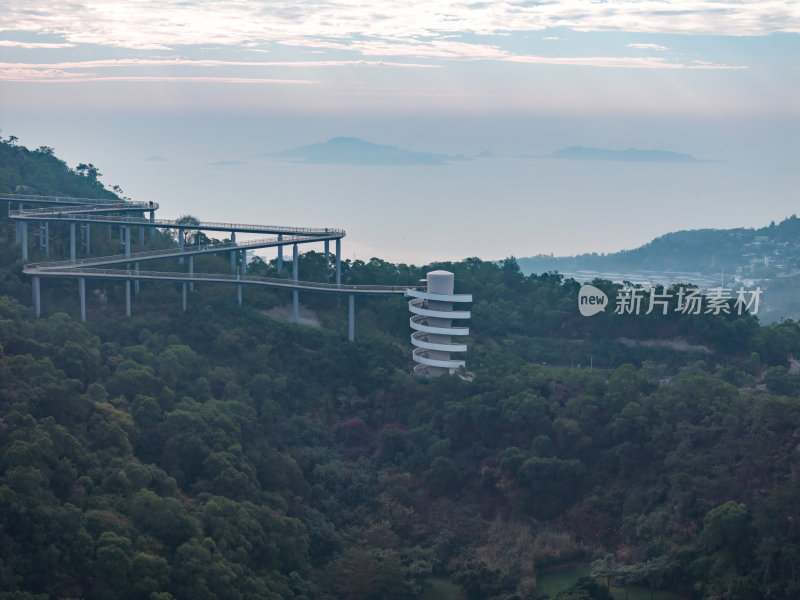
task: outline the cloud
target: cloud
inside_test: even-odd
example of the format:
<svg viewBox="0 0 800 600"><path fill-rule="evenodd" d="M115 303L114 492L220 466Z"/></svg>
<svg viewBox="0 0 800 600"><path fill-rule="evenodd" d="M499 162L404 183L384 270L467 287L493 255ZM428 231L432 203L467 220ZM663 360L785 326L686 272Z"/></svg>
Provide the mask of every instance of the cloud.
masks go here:
<svg viewBox="0 0 800 600"><path fill-rule="evenodd" d="M391 67L416 68L441 68L437 65L386 61L351 60L347 61L326 60L312 61L232 61L209 59L202 60L173 57L169 58L151 58L101 59L81 61L66 61L47 63L0 63L0 81L52 82L57 81L154 81L175 82L182 81L193 82L313 84L320 82L315 79L245 76L230 76L226 70L223 75L190 75L185 72L166 75L160 71L156 74L122 75L117 70L109 74L97 74L104 69L134 68L138 69L179 67L212 69L225 68L322 68L351 67L368 68Z"/></svg>
<svg viewBox="0 0 800 600"><path fill-rule="evenodd" d="M72 73L57 69L44 69L0 68L0 81L32 82L36 83L57 82L97 82L101 81L112 82L124 82L205 83L254 84L291 84L308 85L321 83L316 80L269 78L259 77L205 76L189 76L145 75L139 76L105 75L101 76L91 73Z"/></svg>
<svg viewBox="0 0 800 600"><path fill-rule="evenodd" d="M190 82L246 84L318 84L319 80L271 77L216 75L160 74L123 75L118 73L98 74L98 70L119 68L178 67L205 68L230 67L318 67L384 67L441 68L441 65L384 61L234 61L208 59L164 58L137 59L130 58L44 63L0 63L0 81L55 82L87 82L110 81L147 82ZM642 69L685 69L726 70L747 68L742 66L720 64L696 59L688 63L676 62L657 57L620 57L602 56L562 57L514 54L496 46L464 43L450 40L439 41L419 47L408 41L372 41L360 42L355 45L361 53L385 56L402 56L413 53L420 57L435 59L465 59L475 61L489 60L516 63L584 67ZM341 45L331 42L316 41L315 47L337 49ZM650 48L650 44L636 45Z"/></svg>
<svg viewBox="0 0 800 600"><path fill-rule="evenodd" d="M9 65L6 66L0 65L0 81L28 81L39 82L62 81L72 81L81 80L84 76L79 73L71 73L60 69L48 68L28 68L24 64L23 66Z"/></svg>
<svg viewBox="0 0 800 600"><path fill-rule="evenodd" d="M552 57L530 56L511 56L507 61L534 64L543 64L567 66L601 67L608 68L645 69L681 69L738 70L748 68L743 66L717 64L707 61L693 61L689 63L669 62L660 58L632 57Z"/></svg>
<svg viewBox="0 0 800 600"><path fill-rule="evenodd" d="M416 36L436 38L454 33L485 35L503 35L508 33L569 29L582 32L603 31L741 36L762 36L780 32L800 33L800 8L795 0L768 0L760 2L740 2L736 0L684 0L677 2L662 0L611 0L600 3L587 3L581 0L537 3L517 2L497 3L493 2L465 3L461 0L442 0L432 3L426 0L377 0L367 5L341 0L273 0L267 3L250 0L218 0L211 2L184 0L130 0L123 2L107 0L20 0L6 4L0 18L0 29L59 35L70 44L90 44L148 50L207 44L232 45L263 43L285 43L289 40L335 40L351 48L357 41L352 37L380 39L412 39Z"/></svg>
<svg viewBox="0 0 800 600"><path fill-rule="evenodd" d="M627 47L637 49L647 50L666 51L670 49L665 46L657 44L651 43L630 43L625 46Z"/></svg>
<svg viewBox="0 0 800 600"><path fill-rule="evenodd" d="M236 61L212 59L192 59L179 57L141 59L137 58L115 59L102 59L79 61L63 61L48 63L32 63L24 64L27 68L72 69L84 69L128 67L168 67L177 66L200 67L339 67L359 66L373 67L438 68L438 65L360 60L329 60L307 61ZM0 63L0 68L20 67L23 63Z"/></svg>
<svg viewBox="0 0 800 600"><path fill-rule="evenodd" d="M30 49L39 49L43 48L48 49L53 49L73 47L77 45L73 43L58 43L36 42L26 42L10 40L0 40L0 47L16 47Z"/></svg>

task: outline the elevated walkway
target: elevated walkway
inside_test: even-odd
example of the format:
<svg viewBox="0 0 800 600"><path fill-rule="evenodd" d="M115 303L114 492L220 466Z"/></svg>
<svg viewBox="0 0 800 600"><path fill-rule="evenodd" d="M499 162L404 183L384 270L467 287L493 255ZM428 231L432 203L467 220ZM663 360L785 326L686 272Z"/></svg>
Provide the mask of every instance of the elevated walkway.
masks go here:
<svg viewBox="0 0 800 600"><path fill-rule="evenodd" d="M62 197L0 194L0 201L9 201L9 217L17 222L17 242L21 244L23 260L28 260L28 222L39 222L39 241L45 255L49 256L50 224L66 224L70 230L70 259L26 264L22 271L32 278L34 307L37 317L41 311L41 278L72 278L78 281L81 319L85 321L85 279L124 280L126 291L126 315L131 316L131 284L136 295L141 281L168 281L182 283L182 307L186 311L187 289L193 290L196 283L237 285L238 303L242 303L242 286L256 286L291 290L293 295L294 321L298 321L299 291L349 295L349 339L354 339L354 296L379 296L402 295L408 291L407 286L349 285L341 284L341 240L346 234L344 230L332 228L315 228L200 221L156 219L154 212L160 207L157 203ZM332 240L335 244L335 283L303 281L298 278L298 244L324 243L325 265L329 264L329 244ZM283 272L283 246L293 246L291 278L272 278L248 276L246 272L246 250L278 247L278 273ZM90 225L120 226L120 242L125 246L125 253L113 255L77 257L76 224L80 224L86 254L90 253ZM144 244L143 230L151 227L151 237L156 228L178 230L178 248L131 252L130 230L133 226L140 229L140 244ZM194 256L221 252L231 252L231 274L194 272ZM231 241L190 246L185 244L185 232L192 231L230 231ZM182 264L188 258L188 272L140 270L140 262L175 258ZM236 242L236 233L265 234L273 237ZM150 212L149 218L124 214ZM108 268L121 265L127 268ZM42 206L24 208L32 204Z"/></svg>

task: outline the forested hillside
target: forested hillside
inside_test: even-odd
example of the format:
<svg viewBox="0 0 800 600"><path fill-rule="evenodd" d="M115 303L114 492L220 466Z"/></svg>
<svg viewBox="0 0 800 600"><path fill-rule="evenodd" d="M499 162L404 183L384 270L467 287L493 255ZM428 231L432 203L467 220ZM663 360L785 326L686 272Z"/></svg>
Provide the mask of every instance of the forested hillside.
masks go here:
<svg viewBox="0 0 800 600"><path fill-rule="evenodd" d="M23 274L12 223L3 215L0 234L0 596L10 598L248 599L253 598L355 599L429 598L433 578L450 580L467 599L545 599L536 581L546 567L590 562L598 581L582 580L556 596L561 600L607 598L607 582L671 590L694 600L789 600L800 596L800 377L791 358L800 355L800 326L791 320L766 328L748 315L579 316L576 282L551 274L524 276L513 259L500 265L475 259L417 267L380 261L344 261L342 282L412 284L434 267L454 271L457 290L474 296L467 363L475 381L449 377L427 380L410 376L409 312L403 298L358 301L356 342L346 341L346 306L327 296L300 295L324 324L319 329L272 320L265 312L290 300L286 292L248 291L240 307L232 287L197 287L183 313L175 284L144 283L130 319L125 317L120 284L100 283L87 304L87 323L79 323L76 282L44 280L42 318L32 315L30 283ZM0 168L0 190L83 195L106 194L96 171L72 171L49 152L30 151L3 141ZM321 254L302 255L301 274L324 269ZM250 273L275 275L274 265L259 259L250 264ZM612 295L615 286L598 280L597 285ZM170 243L164 232L153 243Z"/></svg>
<svg viewBox="0 0 800 600"><path fill-rule="evenodd" d="M800 319L800 304L796 301L800 290L800 219L793 215L776 224L773 220L768 226L758 228L710 229L672 232L658 237L637 248L606 254L593 253L567 257L541 255L518 259L521 270L526 274L553 271L572 274L577 278L579 273L587 272L617 280L623 277L634 281L641 280L664 283L672 281L693 281L699 284L704 280L731 287L761 288L765 291L759 316L767 323L777 322L787 318Z"/></svg>
<svg viewBox="0 0 800 600"><path fill-rule="evenodd" d="M520 259L523 270L558 270L563 271L586 270L639 270L673 272L719 273L722 269L730 276L737 274L758 278L774 276L777 264L781 265L779 270L793 271L800 263L800 247L797 240L800 235L800 219L793 215L779 223L772 222L769 226L754 228L685 230L664 234L637 248L608 254L585 254L569 257L554 257L542 255Z"/></svg>

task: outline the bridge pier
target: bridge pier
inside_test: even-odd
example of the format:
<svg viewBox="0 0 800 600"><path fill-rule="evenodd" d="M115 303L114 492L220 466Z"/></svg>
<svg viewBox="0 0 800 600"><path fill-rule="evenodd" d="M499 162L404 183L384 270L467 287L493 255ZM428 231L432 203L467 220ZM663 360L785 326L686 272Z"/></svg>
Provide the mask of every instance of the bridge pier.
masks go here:
<svg viewBox="0 0 800 600"><path fill-rule="evenodd" d="M190 278L193 278L194 268L194 256L190 254L189 259L189 274ZM191 281L189 283L189 287L190 291L194 291L194 283L195 282Z"/></svg>
<svg viewBox="0 0 800 600"><path fill-rule="evenodd" d="M178 228L178 237L179 251L182 253L184 250L184 231L182 228ZM184 265L184 257L180 256L178 260L180 265Z"/></svg>
<svg viewBox="0 0 800 600"><path fill-rule="evenodd" d="M32 278L32 288L35 316L40 318L41 310L40 278L37 275Z"/></svg>
<svg viewBox="0 0 800 600"><path fill-rule="evenodd" d="M81 277L78 280L80 307L80 318L82 322L86 322L86 306L85 283L85 278Z"/></svg>
<svg viewBox="0 0 800 600"><path fill-rule="evenodd" d="M354 306L354 295L350 293L349 298L349 309L348 332L348 338L350 342L354 341L354 315L355 311Z"/></svg>
<svg viewBox="0 0 800 600"><path fill-rule="evenodd" d="M70 260L75 263L76 257L76 240L75 223L73 222L69 224L70 232Z"/></svg>
<svg viewBox="0 0 800 600"><path fill-rule="evenodd" d="M293 266L292 275L293 281L297 282L299 273L298 252L298 246L295 242L293 245ZM299 291L295 288L293 291L293 323L297 324L299 321Z"/></svg>
<svg viewBox="0 0 800 600"><path fill-rule="evenodd" d="M232 250L230 254L231 268L231 273L235 275L237 271L236 264L236 254L237 254L236 250ZM235 232L231 232L230 240L232 245L236 243L236 237Z"/></svg>
<svg viewBox="0 0 800 600"><path fill-rule="evenodd" d="M246 250L242 249L241 252L241 260L240 267L237 271L237 279L242 279L246 277ZM243 287L241 284L237 286L237 299L240 306L242 305L242 291Z"/></svg>
<svg viewBox="0 0 800 600"><path fill-rule="evenodd" d="M341 284L341 240L336 238L335 249L336 258L335 263L335 272L336 284L339 285ZM341 306L341 295L337 293L337 307Z"/></svg>
<svg viewBox="0 0 800 600"><path fill-rule="evenodd" d="M341 240L337 239L335 244L336 260L336 284L339 285L341 284Z"/></svg>
<svg viewBox="0 0 800 600"><path fill-rule="evenodd" d="M153 223L155 219L155 211L151 209L149 219L151 223ZM150 227L150 239L153 240L155 235L155 227Z"/></svg>
<svg viewBox="0 0 800 600"><path fill-rule="evenodd" d="M28 258L28 239L27 241L28 226L27 221L21 221L22 226L20 231L21 235L21 239L22 255L23 262L27 262Z"/></svg>
<svg viewBox="0 0 800 600"><path fill-rule="evenodd" d="M21 242L21 237L22 233L21 232L24 221L18 220L16 222L16 229L15 242L19 245ZM18 210L23 210L23 206L22 203L18 203ZM11 209L14 202L9 202L9 212Z"/></svg>
<svg viewBox="0 0 800 600"><path fill-rule="evenodd" d="M90 223L86 223L81 225L81 231L84 244L85 248L85 253L88 255L90 252Z"/></svg>
<svg viewBox="0 0 800 600"><path fill-rule="evenodd" d="M125 253L126 257L130 257L131 253L131 226L124 226L125 234L124 233L125 241Z"/></svg>
<svg viewBox="0 0 800 600"><path fill-rule="evenodd" d="M126 290L126 316L129 317L131 316L131 284L130 280L126 280L125 284Z"/></svg>
<svg viewBox="0 0 800 600"><path fill-rule="evenodd" d="M186 282L182 282L182 308L183 312L186 312L187 308L187 287Z"/></svg>
<svg viewBox="0 0 800 600"><path fill-rule="evenodd" d="M140 290L139 279L137 278L138 279L134 279L134 296L138 296ZM139 262L135 262L137 263L134 263L134 270L137 276L139 273Z"/></svg>
<svg viewBox="0 0 800 600"><path fill-rule="evenodd" d="M45 256L49 257L49 222L47 221L42 222L44 223L40 223L40 248L44 250Z"/></svg>
<svg viewBox="0 0 800 600"><path fill-rule="evenodd" d="M277 268L278 274L282 274L283 268L283 245L278 245ZM278 239L279 241L283 239L283 235L278 233Z"/></svg>
<svg viewBox="0 0 800 600"><path fill-rule="evenodd" d="M329 281L329 240L324 240L324 257L325 271L326 281Z"/></svg>

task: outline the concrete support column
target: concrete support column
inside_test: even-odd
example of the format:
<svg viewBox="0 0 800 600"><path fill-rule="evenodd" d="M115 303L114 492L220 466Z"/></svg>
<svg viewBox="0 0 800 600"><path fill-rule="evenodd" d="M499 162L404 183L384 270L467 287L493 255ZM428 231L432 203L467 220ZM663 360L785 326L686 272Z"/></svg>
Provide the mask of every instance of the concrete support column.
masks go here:
<svg viewBox="0 0 800 600"><path fill-rule="evenodd" d="M73 222L69 224L70 234L70 260L74 262L76 259L76 240L75 223Z"/></svg>
<svg viewBox="0 0 800 600"><path fill-rule="evenodd" d="M137 278L138 279L134 279L134 296L138 296L140 290L139 279ZM139 264L137 261L134 265L134 270L136 275L140 274L139 273Z"/></svg>
<svg viewBox="0 0 800 600"><path fill-rule="evenodd" d="M282 274L283 268L283 246L278 244L277 266L278 274ZM283 239L283 235L278 233L278 239L279 241Z"/></svg>
<svg viewBox="0 0 800 600"><path fill-rule="evenodd" d="M182 309L185 313L187 309L187 287L186 282L182 282Z"/></svg>
<svg viewBox="0 0 800 600"><path fill-rule="evenodd" d="M82 225L82 233L84 233L84 239L85 251L87 255L90 253L91 245L90 239L91 237L91 226L89 222Z"/></svg>
<svg viewBox="0 0 800 600"><path fill-rule="evenodd" d="M237 272L236 257L237 251L233 249L230 254L231 266L231 270L232 274L236 274ZM236 244L236 237L235 232L232 232L230 238L232 244Z"/></svg>
<svg viewBox="0 0 800 600"><path fill-rule="evenodd" d="M86 303L85 282L85 278L80 277L78 281L79 286L80 314L81 321L84 322L86 321Z"/></svg>
<svg viewBox="0 0 800 600"><path fill-rule="evenodd" d="M27 238L28 228L27 221L21 221L21 236L22 258L25 263L28 259L28 242Z"/></svg>
<svg viewBox="0 0 800 600"><path fill-rule="evenodd" d="M189 256L189 274L190 278L193 277L194 269L193 262L194 264L194 256ZM194 283L195 282L191 281L189 283L189 287L190 291L194 291Z"/></svg>
<svg viewBox="0 0 800 600"><path fill-rule="evenodd" d="M45 254L48 258L50 256L49 251L49 222L45 220L44 227L44 244Z"/></svg>
<svg viewBox="0 0 800 600"><path fill-rule="evenodd" d="M341 240L337 239L335 244L336 258L336 284L339 285L341 284Z"/></svg>
<svg viewBox="0 0 800 600"><path fill-rule="evenodd" d="M151 223L154 222L155 218L155 211L151 209L149 219ZM150 237L151 241L154 237L155 235L155 227L150 227Z"/></svg>
<svg viewBox="0 0 800 600"><path fill-rule="evenodd" d="M299 265L298 246L295 242L293 245L293 260L292 277L294 281L298 281L299 271ZM295 324L299 322L299 291L295 288L293 291L293 321Z"/></svg>
<svg viewBox="0 0 800 600"><path fill-rule="evenodd" d="M130 257L131 253L131 226L125 226L125 251L126 257Z"/></svg>
<svg viewBox="0 0 800 600"><path fill-rule="evenodd" d="M348 333L348 338L350 342L354 341L354 295L350 293L349 298L349 310Z"/></svg>
<svg viewBox="0 0 800 600"><path fill-rule="evenodd" d="M326 281L329 281L329 240L324 240L324 257L325 271Z"/></svg>
<svg viewBox="0 0 800 600"><path fill-rule="evenodd" d="M182 228L178 228L178 237L179 251L182 252L184 251L184 231ZM180 255L179 260L180 265L184 264L184 257Z"/></svg>
<svg viewBox="0 0 800 600"><path fill-rule="evenodd" d="M34 276L32 279L32 288L35 316L40 318L41 310L40 282L40 277Z"/></svg>
<svg viewBox="0 0 800 600"><path fill-rule="evenodd" d="M125 284L126 288L126 316L129 317L131 316L131 284L130 280L126 280Z"/></svg>
<svg viewBox="0 0 800 600"><path fill-rule="evenodd" d="M242 250L241 253L241 257L240 270L242 277L246 277L247 271L246 250Z"/></svg>
<svg viewBox="0 0 800 600"><path fill-rule="evenodd" d="M239 305L241 306L243 297L242 296L242 285L238 285L237 288L237 300Z"/></svg>
<svg viewBox="0 0 800 600"><path fill-rule="evenodd" d="M16 223L16 235L15 239L16 243L21 244L21 235L22 226L24 222L19 220ZM18 209L21 210L23 209L22 203L18 203ZM9 203L9 209L10 211L13 203Z"/></svg>
<svg viewBox="0 0 800 600"><path fill-rule="evenodd" d="M119 229L119 233L120 245L124 247L125 239L125 226L120 224Z"/></svg>

